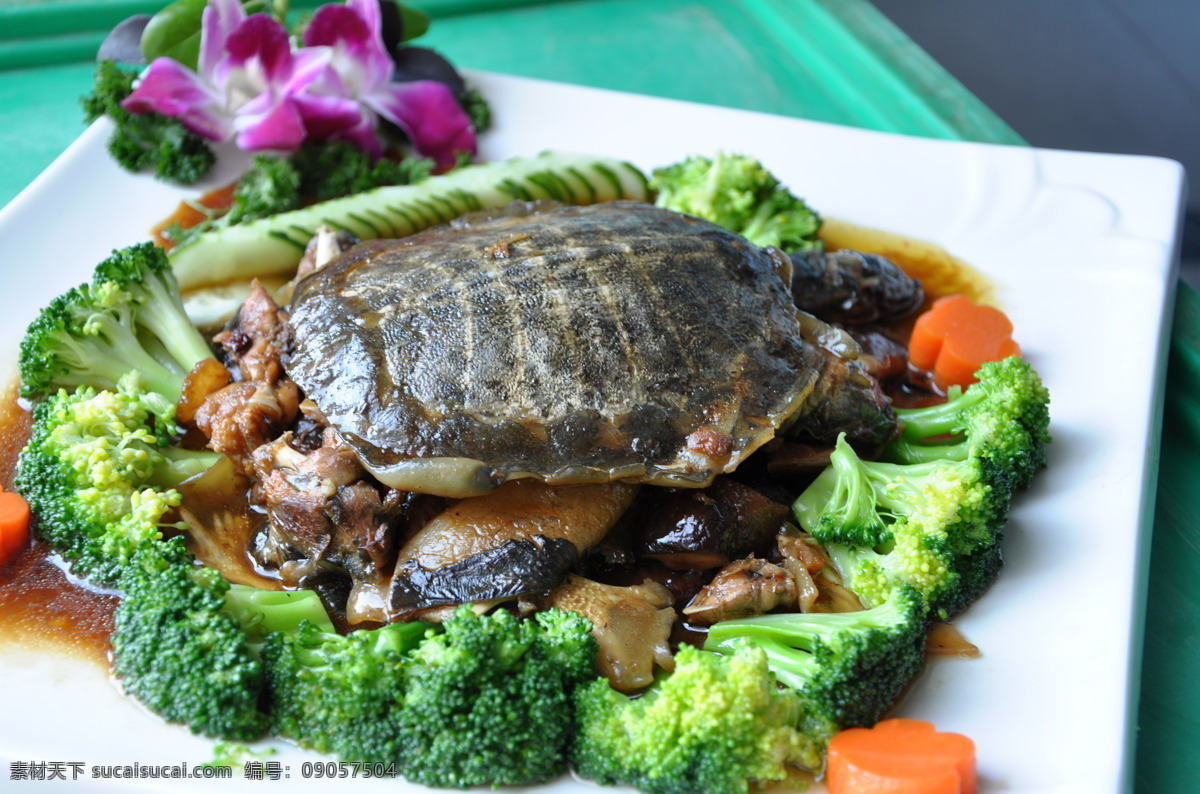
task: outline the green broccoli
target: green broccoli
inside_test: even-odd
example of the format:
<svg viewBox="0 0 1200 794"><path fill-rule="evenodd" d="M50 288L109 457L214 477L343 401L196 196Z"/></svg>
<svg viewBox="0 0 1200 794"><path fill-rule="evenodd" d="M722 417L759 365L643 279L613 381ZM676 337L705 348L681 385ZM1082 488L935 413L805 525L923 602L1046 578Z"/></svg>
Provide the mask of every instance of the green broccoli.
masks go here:
<svg viewBox="0 0 1200 794"><path fill-rule="evenodd" d="M679 163L654 170L650 185L657 193L657 206L697 216L730 229L760 246L774 246L788 252L823 248L818 236L822 219L803 200L795 196L757 160L745 155L719 153L712 159L694 155Z"/></svg>
<svg viewBox="0 0 1200 794"><path fill-rule="evenodd" d="M231 584L225 595L224 611L237 620L240 629L247 637L251 651L260 658L267 639L275 634L297 634L306 623L321 632L334 633L335 628L318 594L311 590L265 590L241 584Z"/></svg>
<svg viewBox="0 0 1200 794"><path fill-rule="evenodd" d="M614 689L602 678L577 689L575 714L580 727L572 743L572 761L578 773L606 785L625 784L653 794L743 794L752 780L759 783L786 779L789 765L820 771L825 746L837 726L816 712L809 712L797 692L779 688L768 670L768 654L759 648L740 643L723 656L682 645L675 657L675 671L658 679L644 694L632 699Z"/></svg>
<svg viewBox="0 0 1200 794"><path fill-rule="evenodd" d="M574 730L572 699L575 687L594 678L597 649L588 620L572 612L549 610L537 613L532 619L520 620L502 609L477 618L469 606L462 606L444 625L445 632L428 637L404 660L404 708L396 715L400 746L405 749L400 768L407 779L424 785L461 788L482 784L527 785L551 779L564 771L567 745Z"/></svg>
<svg viewBox="0 0 1200 794"><path fill-rule="evenodd" d="M45 395L60 387L88 386L112 390L126 373L136 370L148 389L176 403L180 397L185 377L199 361L212 356L211 348L185 315L176 281L164 252L148 242L116 251L95 269L93 281L57 297L31 323L20 346L19 365L24 397Z"/></svg>
<svg viewBox="0 0 1200 794"><path fill-rule="evenodd" d="M404 654L435 628L422 622L394 623L378 629L339 635L331 627L308 621L294 633L277 632L267 636L263 652L267 675L268 707L274 733L321 752L332 753L347 761L395 763L403 751L396 717L404 697L402 667Z"/></svg>
<svg viewBox="0 0 1200 794"><path fill-rule="evenodd" d="M976 374L978 381L965 391L953 390L945 403L922 408L896 410L905 427L902 436L885 450L885 457L896 462L911 464L947 459L966 460L974 451L994 479L1007 480L1013 489L1026 488L1046 462L1045 447L1049 442L1049 393L1037 373L1028 362L1016 355L997 362L985 363Z"/></svg>
<svg viewBox="0 0 1200 794"><path fill-rule="evenodd" d="M186 129L180 121L155 113L132 113L120 105L132 92L137 73L123 69L111 61L103 61L98 64L92 92L80 99L88 124L103 116L108 116L116 128L108 144L109 152L122 167L133 172L153 169L160 179L181 184L192 184L209 172L216 161L215 154L204 138Z"/></svg>
<svg viewBox="0 0 1200 794"><path fill-rule="evenodd" d="M123 568L119 584L124 596L116 614L113 639L114 669L125 690L165 719L186 724L193 732L243 742L261 737L271 722L262 705L267 681L261 651L267 638L293 636L307 628L330 632L334 630L319 596L313 591L266 591L226 582L217 571L197 565L180 536L139 549L129 564Z"/></svg>
<svg viewBox="0 0 1200 794"><path fill-rule="evenodd" d="M929 606L944 617L958 612L981 594L999 569L999 538L1006 519L1009 489L991 486L977 457L911 465L861 460L842 437L831 456L831 464L798 498L792 507L799 524L823 543L846 585L869 607L886 601L895 586L903 583L915 588ZM967 562L986 564L982 570L964 568Z"/></svg>
<svg viewBox="0 0 1200 794"><path fill-rule="evenodd" d="M123 569L137 551L161 539L164 528L181 526L171 518L181 496L172 486L216 463L218 453L177 449L167 446L174 431L174 405L155 393L145 391L135 372L121 377L114 392L82 387L72 394L63 390L36 405L30 441L19 456L16 486L39 518L38 533L72 565L74 572L104 584L115 585Z"/></svg>
<svg viewBox="0 0 1200 794"><path fill-rule="evenodd" d="M1044 446L1048 441L1048 395L1036 373L1027 363L1016 357L983 366L978 383L941 406L904 410L905 436L887 447L883 455L905 463L863 461L842 438L831 455L831 464L793 504L798 522L823 543L847 584L868 606L882 603L898 583L915 587L935 613L945 618L966 608L992 583L1002 563L1001 539L1014 489L1027 484L1045 460Z"/></svg>
<svg viewBox="0 0 1200 794"><path fill-rule="evenodd" d="M214 570L196 565L178 537L140 551L124 570L119 583L124 595L116 613L113 638L114 670L125 690L151 710L170 721L185 723L194 731L208 736L244 741L262 737L269 722L258 706L264 683L262 664L253 654L237 618L225 611L228 583Z"/></svg>
<svg viewBox="0 0 1200 794"><path fill-rule="evenodd" d="M731 653L746 642L765 651L768 667L779 682L795 691L804 702L807 711L842 728L872 726L893 704L923 666L926 637L926 606L919 592L904 585L895 588L886 602L866 611L836 613L778 613L718 622L709 628L705 649Z"/></svg>
<svg viewBox="0 0 1200 794"><path fill-rule="evenodd" d="M321 752L332 752L344 760L394 764L410 780L434 786L519 785L547 780L563 771L566 745L573 728L571 698L574 686L595 676L596 647L587 621L572 613L551 609L524 621L503 610L477 617L467 604L441 627L419 622L391 624L376 630L341 635L307 622L296 632L269 634L263 651L268 683L268 702L275 732Z"/></svg>

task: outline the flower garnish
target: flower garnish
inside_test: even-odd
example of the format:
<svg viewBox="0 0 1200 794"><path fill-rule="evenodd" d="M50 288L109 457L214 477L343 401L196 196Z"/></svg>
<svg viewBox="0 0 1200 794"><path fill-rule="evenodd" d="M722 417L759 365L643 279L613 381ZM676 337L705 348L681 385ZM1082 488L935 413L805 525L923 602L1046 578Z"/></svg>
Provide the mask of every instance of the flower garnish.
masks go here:
<svg viewBox="0 0 1200 794"><path fill-rule="evenodd" d="M304 35L304 47L293 47L282 24L266 14L247 15L239 0L209 0L202 19L200 51L196 71L168 57L156 58L122 106L131 113L156 113L177 119L188 129L212 141L234 140L239 148L250 151L292 151L309 141L348 140L377 157L384 148L378 130L380 116L393 123L407 135L417 153L434 159L441 167L453 164L459 151L475 152L475 131L452 91L442 83L424 80L393 82L394 65L383 41L378 0L349 0L347 5L326 5L318 9Z"/></svg>
<svg viewBox="0 0 1200 794"><path fill-rule="evenodd" d="M304 32L304 44L311 49L328 49L333 55L313 85L313 92L355 99L359 104L360 118L353 128L339 132L336 136L351 140L365 150L378 153L379 139L375 132L376 113L402 129L412 142L418 154L432 158L440 165L452 164L459 151L475 152L475 134L470 121L450 89L442 83L430 80L393 82L394 63L383 44L380 9L377 0L347 0L345 5L326 5L319 8Z"/></svg>

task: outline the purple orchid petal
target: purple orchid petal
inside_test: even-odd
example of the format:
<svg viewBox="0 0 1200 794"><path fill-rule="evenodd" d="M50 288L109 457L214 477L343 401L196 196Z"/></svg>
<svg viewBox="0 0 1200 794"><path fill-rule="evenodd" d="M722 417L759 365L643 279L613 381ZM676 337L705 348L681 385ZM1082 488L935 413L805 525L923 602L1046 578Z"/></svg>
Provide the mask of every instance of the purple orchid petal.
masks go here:
<svg viewBox="0 0 1200 794"><path fill-rule="evenodd" d="M247 17L239 0L210 0L203 14L199 74L167 58L154 62L124 105L131 113L155 112L180 119L188 128L215 141L236 137L237 145L244 150L293 150L307 140L347 140L378 157L383 146L376 129L380 115L404 129L418 154L434 158L440 166L452 166L459 151L476 152L474 128L447 85L429 80L393 83L394 62L384 46L379 0L346 0L346 4L321 6L304 33L305 47L293 50L284 26L264 13Z"/></svg>
<svg viewBox="0 0 1200 794"><path fill-rule="evenodd" d="M356 4L365 9L371 9L375 13L364 16L363 12L348 4L344 6L331 4L320 7L305 30L304 42L307 47L328 47L332 51L333 65L341 77L347 91L356 96L361 96L387 83L394 67L391 57L384 48L381 35L377 0Z"/></svg>
<svg viewBox="0 0 1200 794"><path fill-rule="evenodd" d="M279 22L264 14L256 14L247 18L231 33L226 42L227 59L223 62L233 69L243 69L247 71L251 80L271 86L281 85L292 75L292 51L286 30Z"/></svg>
<svg viewBox="0 0 1200 794"><path fill-rule="evenodd" d="M240 0L209 0L202 17L201 43L198 64L198 71L205 79L211 81L216 66L225 54L226 42L230 35L245 19L246 15Z"/></svg>
<svg viewBox="0 0 1200 794"><path fill-rule="evenodd" d="M236 140L238 147L247 151L278 150L289 151L298 147L304 142L307 133L301 113L294 102L286 99L272 106L262 115L240 114L235 123L238 129Z"/></svg>
<svg viewBox="0 0 1200 794"><path fill-rule="evenodd" d="M361 120L358 125L343 131L332 138L334 140L344 140L353 144L358 148L377 158L383 154L383 147L376 129L377 125L376 113L364 107Z"/></svg>
<svg viewBox="0 0 1200 794"><path fill-rule="evenodd" d="M352 9L343 5L326 4L318 8L304 31L303 42L306 47L323 46L334 46L340 43L350 47L361 48L366 46L372 32L366 20Z"/></svg>
<svg viewBox="0 0 1200 794"><path fill-rule="evenodd" d="M292 73L284 88L289 92L296 93L322 84L327 75L332 75L334 79L333 85L337 90L322 93L331 93L337 96L345 96L341 82L337 79L336 72L330 68L332 51L324 46L294 50L292 54Z"/></svg>
<svg viewBox="0 0 1200 794"><path fill-rule="evenodd" d="M448 87L435 81L413 81L390 84L362 98L364 102L401 128L408 136L418 154L432 158L441 166L453 165L457 152L464 151L474 154L476 150L475 131L469 119Z"/></svg>
<svg viewBox="0 0 1200 794"><path fill-rule="evenodd" d="M365 122L372 131L371 134L374 138L374 116L367 111L371 118L364 120L364 108L355 100L342 97L305 93L292 94L291 100L296 106L311 139L320 140L341 139ZM377 140L374 149L379 149Z"/></svg>
<svg viewBox="0 0 1200 794"><path fill-rule="evenodd" d="M147 69L133 92L121 104L124 109L135 114L152 112L179 119L188 129L210 140L226 140L232 132L230 120L223 112L221 96L204 84L197 74L170 58L158 58Z"/></svg>

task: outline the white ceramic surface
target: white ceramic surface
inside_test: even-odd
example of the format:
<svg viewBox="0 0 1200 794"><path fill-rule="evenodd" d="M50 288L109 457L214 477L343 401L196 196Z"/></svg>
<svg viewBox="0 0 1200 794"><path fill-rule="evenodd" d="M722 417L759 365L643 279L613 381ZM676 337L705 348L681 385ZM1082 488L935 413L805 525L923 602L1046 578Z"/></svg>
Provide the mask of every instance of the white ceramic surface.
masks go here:
<svg viewBox="0 0 1200 794"><path fill-rule="evenodd" d="M481 156L491 159L557 148L623 157L646 169L722 149L755 155L824 214L936 242L993 278L1027 356L1042 374L1052 394L1053 442L1048 470L1016 501L1005 543L1007 563L997 584L955 624L983 653L978 660L934 660L898 711L975 739L983 791L1111 793L1125 788L1136 694L1145 562L1156 457L1162 363L1175 271L1183 175L1180 165L1161 159L1037 150L907 138L765 115L492 75L472 75L494 106L496 126L484 139ZM0 214L0 369L11 373L22 329L54 295L82 280L111 249L141 240L184 192L119 170L104 153L106 127L94 126ZM0 652L0 680L6 681L0 729L0 760L7 761L79 761L85 764L205 762L213 757L210 743L159 721L128 699L94 666L35 653ZM289 781L82 781L26 785L29 790L281 791L301 783L301 763L314 757L281 745L277 760L289 768ZM360 781L353 790L417 791L397 781ZM547 791L595 791L589 784L564 780ZM329 783L315 780L301 788L328 789Z"/></svg>

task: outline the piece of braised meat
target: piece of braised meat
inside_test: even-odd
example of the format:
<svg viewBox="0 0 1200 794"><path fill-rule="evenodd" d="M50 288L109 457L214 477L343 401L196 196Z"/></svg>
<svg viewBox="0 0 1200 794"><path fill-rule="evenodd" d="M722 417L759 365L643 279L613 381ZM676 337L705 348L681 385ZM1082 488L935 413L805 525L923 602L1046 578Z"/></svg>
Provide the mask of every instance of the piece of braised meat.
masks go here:
<svg viewBox="0 0 1200 794"><path fill-rule="evenodd" d="M225 351L226 368L234 376L234 382L207 395L195 414L195 424L209 439L209 447L228 456L240 472L249 473L253 468L251 457L258 447L279 437L296 418L300 400L299 388L284 375L280 359L290 344L291 336L286 317L266 290L255 280L249 296L239 311L232 328L217 335L214 340Z"/></svg>
<svg viewBox="0 0 1200 794"><path fill-rule="evenodd" d="M892 322L909 316L924 303L924 291L920 282L910 277L891 261L881 256L848 250L834 252L806 251L791 254L793 269L791 285L797 307L829 323L848 326Z"/></svg>
<svg viewBox="0 0 1200 794"><path fill-rule="evenodd" d="M288 579L289 563L299 561L327 563L345 571L352 583L345 611L350 624L369 620L383 622L388 618L381 602L396 551L396 534L393 528L395 504L380 493L379 487L363 479L365 474L353 453L344 446L334 431L327 429L323 446L307 454L292 448L290 432L254 452L255 478L254 501L265 509L269 520L268 536L259 548L260 560L281 570ZM310 571L301 566L302 576Z"/></svg>
<svg viewBox="0 0 1200 794"><path fill-rule="evenodd" d="M427 609L460 603L502 600L553 590L584 552L601 542L633 501L639 486L622 483L564 486L549 485L533 480L514 480L485 495L457 501L406 540L398 555L388 601L394 618L405 620L424 616Z"/></svg>
<svg viewBox="0 0 1200 794"><path fill-rule="evenodd" d="M262 382L272 384L280 380L284 370L279 359L291 347L291 332L286 312L282 312L270 294L256 279L251 285L251 292L239 310L232 327L216 335L213 341L221 347L226 354L227 366L237 380Z"/></svg>
<svg viewBox="0 0 1200 794"><path fill-rule="evenodd" d="M285 380L277 386L251 381L233 383L209 395L196 413L196 425L209 439L208 447L228 456L242 473L249 473L252 469L251 457L257 448L278 437L291 423L296 416L299 392L294 383Z"/></svg>
<svg viewBox="0 0 1200 794"><path fill-rule="evenodd" d="M861 360L869 373L880 383L886 386L905 378L909 372L909 361L907 347L876 328L865 327L847 329L861 346L863 353Z"/></svg>
<svg viewBox="0 0 1200 794"><path fill-rule="evenodd" d="M731 563L720 570L709 584L704 587L681 612L690 624L707 626L720 621L762 614L782 606L793 607L797 604L797 588L793 577L784 568L759 558L749 557Z"/></svg>
<svg viewBox="0 0 1200 794"><path fill-rule="evenodd" d="M789 507L770 499L754 489L725 477L718 477L708 488L645 491L641 496L639 524L631 550L639 557L657 560L672 570L713 569L729 563L732 559L754 553L762 553L773 547L776 536L788 519Z"/></svg>

